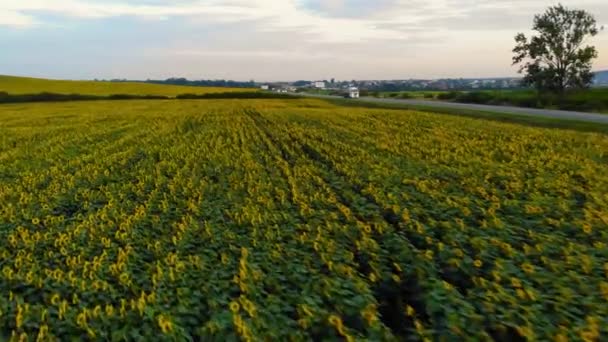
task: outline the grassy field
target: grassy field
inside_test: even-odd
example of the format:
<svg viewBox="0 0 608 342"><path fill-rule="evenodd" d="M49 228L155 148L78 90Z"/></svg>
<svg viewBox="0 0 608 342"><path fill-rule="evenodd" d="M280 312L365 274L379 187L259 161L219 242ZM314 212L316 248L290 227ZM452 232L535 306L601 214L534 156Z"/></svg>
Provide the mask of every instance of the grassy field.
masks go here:
<svg viewBox="0 0 608 342"><path fill-rule="evenodd" d="M0 75L0 92L6 92L10 94L31 94L45 92L64 94L70 94L75 93L85 95L96 95L105 96L118 94L141 95L156 95L173 96L190 93L198 94L230 92L233 91L255 91L255 89L233 88L221 88L199 87L165 85L131 82L111 82L77 81L53 80L34 78L7 76Z"/></svg>
<svg viewBox="0 0 608 342"><path fill-rule="evenodd" d="M581 340L598 341L608 337L608 136L604 134L536 127L442 114L375 108L340 107L320 100L111 101L0 105L0 339L14 339L185 340L442 340Z"/></svg>
<svg viewBox="0 0 608 342"><path fill-rule="evenodd" d="M556 94L538 94L532 90L515 90L511 91L507 90L487 91L471 92L457 95L454 99L455 101L469 103L509 105L528 107L556 109L573 110L604 113L608 113L608 88L593 88L582 91L571 91L566 93L561 100Z"/></svg>
<svg viewBox="0 0 608 342"><path fill-rule="evenodd" d="M309 94L324 95L335 95L340 94L343 92L341 90L327 89L321 89L312 88L308 89L304 89L306 90L304 92Z"/></svg>
<svg viewBox="0 0 608 342"><path fill-rule="evenodd" d="M372 92L370 95L381 98L394 98L415 99L436 99L439 94L446 93L442 91L400 91L398 92Z"/></svg>
<svg viewBox="0 0 608 342"><path fill-rule="evenodd" d="M510 105L535 108L560 109L604 113L608 113L608 88L593 88L588 90L567 92L563 99L559 99L556 95L544 94L539 96L535 90L491 90L469 91L438 91L434 92L428 91L382 92L373 95L377 97L384 97L414 99L430 99L449 100L458 102L469 103L497 105Z"/></svg>

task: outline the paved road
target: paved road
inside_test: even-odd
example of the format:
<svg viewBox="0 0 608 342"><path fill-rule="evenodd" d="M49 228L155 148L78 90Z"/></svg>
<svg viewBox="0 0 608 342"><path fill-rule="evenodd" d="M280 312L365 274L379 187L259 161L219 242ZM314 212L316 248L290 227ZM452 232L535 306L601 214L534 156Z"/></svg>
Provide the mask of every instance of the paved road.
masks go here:
<svg viewBox="0 0 608 342"><path fill-rule="evenodd" d="M540 109L527 108L507 106L500 106L471 104L424 100L402 99L392 99L366 97L359 99L352 99L349 101L359 101L380 103L399 104L434 107L439 108L446 108L474 110L489 112L511 114L540 117L548 118L572 120L608 124L608 114L597 114L581 112L556 110ZM312 97L327 98L334 99L343 97L337 96L320 95L306 94L298 94Z"/></svg>

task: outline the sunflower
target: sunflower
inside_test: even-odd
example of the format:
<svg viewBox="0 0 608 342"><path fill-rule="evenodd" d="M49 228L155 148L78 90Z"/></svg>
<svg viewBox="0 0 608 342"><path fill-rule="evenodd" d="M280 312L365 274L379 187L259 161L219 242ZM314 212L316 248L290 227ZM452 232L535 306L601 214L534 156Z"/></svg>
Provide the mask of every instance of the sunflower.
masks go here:
<svg viewBox="0 0 608 342"><path fill-rule="evenodd" d="M166 334L167 333L172 331L173 329L172 322L163 315L159 315L157 319L157 322L162 332Z"/></svg>
<svg viewBox="0 0 608 342"><path fill-rule="evenodd" d="M342 324L341 318L336 315L330 315L328 318L328 322L333 326L338 327L336 326L341 326Z"/></svg>
<svg viewBox="0 0 608 342"><path fill-rule="evenodd" d="M408 305L406 307L406 313L408 317L413 317L415 314L415 310L412 306Z"/></svg>
<svg viewBox="0 0 608 342"><path fill-rule="evenodd" d="M582 229L585 234L591 234L593 230L592 231L592 226L588 223L584 223Z"/></svg>
<svg viewBox="0 0 608 342"><path fill-rule="evenodd" d="M230 311L234 312L232 313L236 313L240 310L240 306L238 302L234 301L232 301L229 305Z"/></svg>
<svg viewBox="0 0 608 342"><path fill-rule="evenodd" d="M77 322L78 326L82 327L86 327L87 325L87 317L86 312L82 312L77 315Z"/></svg>
<svg viewBox="0 0 608 342"><path fill-rule="evenodd" d="M60 300L60 298L59 294L54 294L51 298L51 304L54 305L58 305Z"/></svg>
<svg viewBox="0 0 608 342"><path fill-rule="evenodd" d="M529 263L523 263L521 267L524 272L529 274L534 273L534 266Z"/></svg>
<svg viewBox="0 0 608 342"><path fill-rule="evenodd" d="M108 304L106 304L105 309L106 316L111 317L113 316L114 311L114 307L112 305Z"/></svg>
<svg viewBox="0 0 608 342"><path fill-rule="evenodd" d="M511 279L511 283L513 287L517 288L521 288L522 286L521 281L517 278L512 277Z"/></svg>

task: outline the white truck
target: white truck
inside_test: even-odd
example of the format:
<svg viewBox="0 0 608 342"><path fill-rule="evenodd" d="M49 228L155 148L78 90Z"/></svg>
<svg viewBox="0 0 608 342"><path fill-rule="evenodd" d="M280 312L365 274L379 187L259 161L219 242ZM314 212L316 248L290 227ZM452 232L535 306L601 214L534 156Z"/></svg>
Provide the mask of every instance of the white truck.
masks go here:
<svg viewBox="0 0 608 342"><path fill-rule="evenodd" d="M349 87L348 92L345 96L345 98L358 98L360 97L360 93L358 88L356 87Z"/></svg>

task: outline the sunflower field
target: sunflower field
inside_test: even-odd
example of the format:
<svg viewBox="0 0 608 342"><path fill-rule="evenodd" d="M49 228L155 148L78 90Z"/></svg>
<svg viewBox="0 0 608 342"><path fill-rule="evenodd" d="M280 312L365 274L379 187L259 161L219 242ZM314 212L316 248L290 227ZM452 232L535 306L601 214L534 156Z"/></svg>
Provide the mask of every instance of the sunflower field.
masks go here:
<svg viewBox="0 0 608 342"><path fill-rule="evenodd" d="M340 107L318 100L182 100L178 101L112 101L0 105L0 340L23 341L118 340L131 341L330 341L400 341L517 340L599 341L608 339L608 135L542 128L414 111Z"/></svg>

